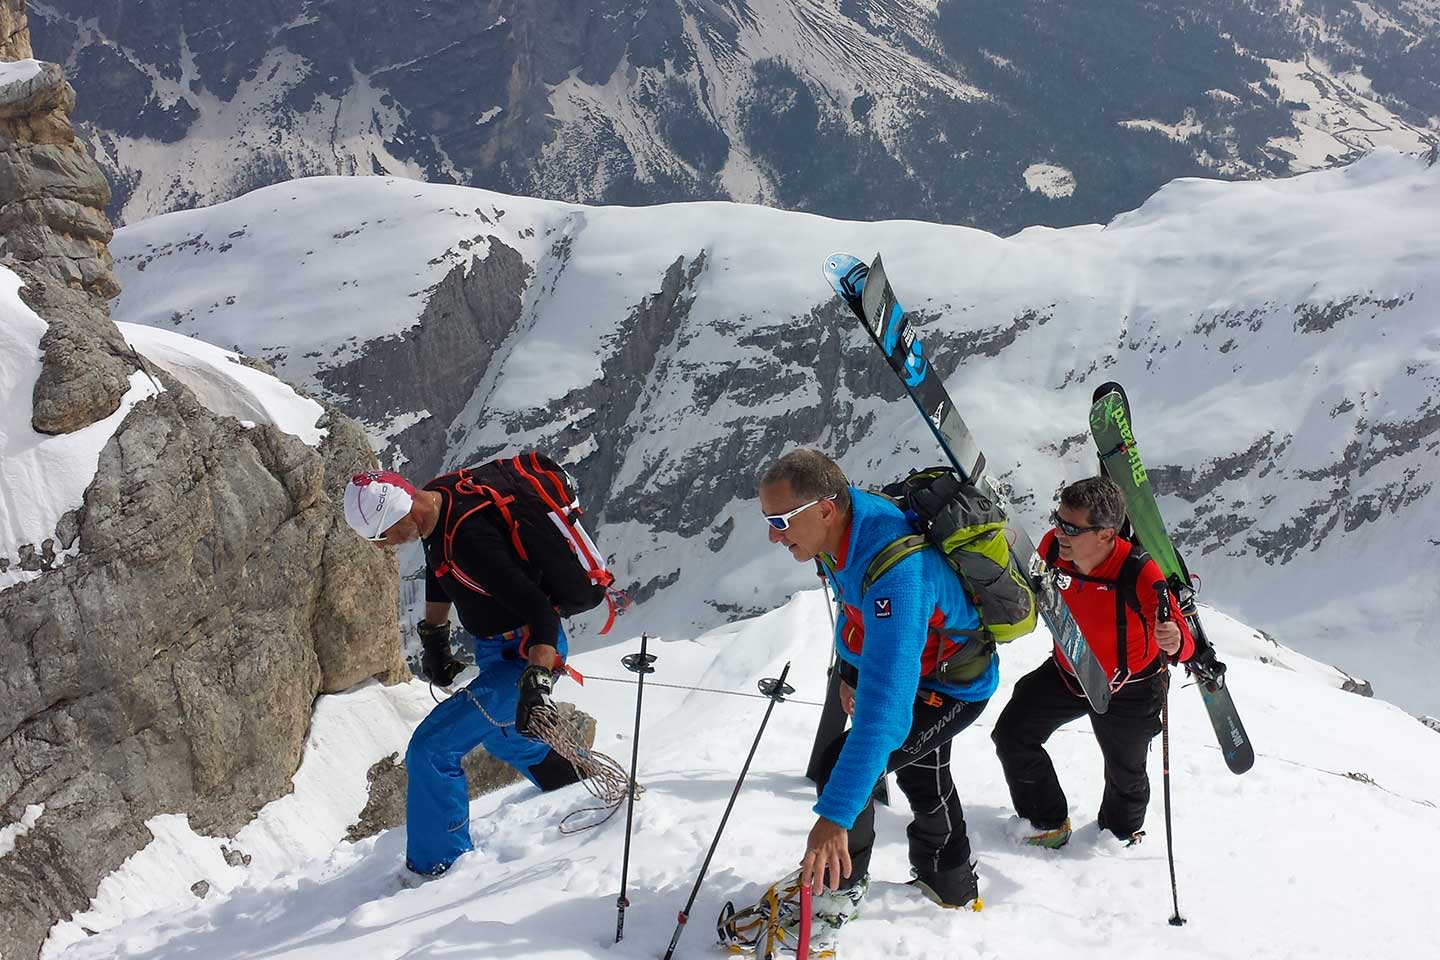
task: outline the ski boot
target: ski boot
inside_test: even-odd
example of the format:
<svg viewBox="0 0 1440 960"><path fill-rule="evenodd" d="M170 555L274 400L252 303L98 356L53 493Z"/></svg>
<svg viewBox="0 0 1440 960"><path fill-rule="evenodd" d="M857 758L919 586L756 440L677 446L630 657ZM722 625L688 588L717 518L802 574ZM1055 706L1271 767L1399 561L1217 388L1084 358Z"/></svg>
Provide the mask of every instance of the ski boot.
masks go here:
<svg viewBox="0 0 1440 960"><path fill-rule="evenodd" d="M1041 847L1054 850L1066 846L1072 834L1072 825L1068 816L1060 827L1024 835L1021 840L1027 845Z"/></svg>
<svg viewBox="0 0 1440 960"><path fill-rule="evenodd" d="M800 892L798 871L771 887L754 905L738 910L727 901L717 921L718 940L735 955L768 957L797 951L800 928ZM854 916L868 889L868 875L851 887L838 891L827 891L812 898L812 914L809 950L811 958L834 958L839 929Z"/></svg>
<svg viewBox="0 0 1440 960"><path fill-rule="evenodd" d="M962 866L938 872L925 871L912 867L914 878L909 883L938 905L950 909L970 909L978 912L983 909L983 902L978 893L978 876L975 869L976 865L972 860Z"/></svg>

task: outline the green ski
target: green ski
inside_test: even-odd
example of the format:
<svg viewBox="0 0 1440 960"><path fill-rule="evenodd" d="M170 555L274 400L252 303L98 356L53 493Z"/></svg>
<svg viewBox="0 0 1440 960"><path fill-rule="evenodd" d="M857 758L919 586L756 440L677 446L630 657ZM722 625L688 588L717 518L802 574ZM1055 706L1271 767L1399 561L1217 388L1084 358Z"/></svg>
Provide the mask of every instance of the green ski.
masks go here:
<svg viewBox="0 0 1440 960"><path fill-rule="evenodd" d="M1254 763L1254 750L1233 702L1225 677L1225 665L1216 658L1214 648L1207 638L1196 607L1194 583L1165 526L1134 438L1128 400L1120 384L1108 381L1095 391L1089 419L1104 473L1121 487L1136 539L1160 567L1184 613L1197 647L1194 657L1184 666L1196 680L1228 768L1237 775L1246 772Z"/></svg>

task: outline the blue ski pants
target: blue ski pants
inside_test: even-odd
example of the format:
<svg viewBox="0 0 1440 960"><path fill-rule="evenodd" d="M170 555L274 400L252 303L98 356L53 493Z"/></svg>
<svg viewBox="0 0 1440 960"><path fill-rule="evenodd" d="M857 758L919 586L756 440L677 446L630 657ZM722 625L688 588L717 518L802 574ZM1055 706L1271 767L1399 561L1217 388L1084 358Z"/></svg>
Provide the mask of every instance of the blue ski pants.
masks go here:
<svg viewBox="0 0 1440 960"><path fill-rule="evenodd" d="M514 722L519 695L518 681L528 662L519 653L521 630L497 637L474 638L478 676L459 692L437 705L416 728L409 742L405 759L408 777L407 800L407 867L418 874L443 873L461 854L471 850L468 785L460 763L463 757L477 747L483 747L490 755L514 767L530 781L540 787L531 768L543 763L552 750L548 745L518 733L513 726L497 726ZM561 658L567 654L567 639L562 629L556 641Z"/></svg>

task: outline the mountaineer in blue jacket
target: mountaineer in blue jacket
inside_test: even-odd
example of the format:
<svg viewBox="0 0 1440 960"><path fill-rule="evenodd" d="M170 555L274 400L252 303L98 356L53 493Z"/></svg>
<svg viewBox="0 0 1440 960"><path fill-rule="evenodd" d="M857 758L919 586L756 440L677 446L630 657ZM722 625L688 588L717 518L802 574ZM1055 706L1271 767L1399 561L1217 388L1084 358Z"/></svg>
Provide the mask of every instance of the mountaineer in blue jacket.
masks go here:
<svg viewBox="0 0 1440 960"><path fill-rule="evenodd" d="M936 676L938 666L956 656L980 621L956 574L936 549L906 555L866 587L865 578L877 553L913 531L900 508L887 498L850 487L837 465L820 451L800 449L784 455L762 475L758 495L772 542L785 546L797 562L822 561L842 606L835 639L842 679L841 698L852 725L826 749L818 780L817 821L810 832L799 881L813 889L816 922L838 928L854 913L868 886L868 866L874 841L874 791L885 772L893 772L915 815L907 830L914 885L945 907L978 906L978 885L959 798L949 769L950 740L980 715L998 685L998 660L993 650L961 672L970 679L946 683Z"/></svg>

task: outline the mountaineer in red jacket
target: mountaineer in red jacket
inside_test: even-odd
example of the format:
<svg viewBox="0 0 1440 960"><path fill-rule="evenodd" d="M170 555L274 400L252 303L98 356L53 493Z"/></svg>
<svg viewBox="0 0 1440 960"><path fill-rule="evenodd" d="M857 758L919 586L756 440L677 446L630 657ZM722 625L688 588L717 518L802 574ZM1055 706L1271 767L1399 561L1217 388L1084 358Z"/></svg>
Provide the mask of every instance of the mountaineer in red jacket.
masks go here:
<svg viewBox="0 0 1440 960"><path fill-rule="evenodd" d="M1088 714L1104 760L1104 790L1097 823L1130 846L1140 841L1150 790L1146 761L1149 743L1159 731L1168 661L1190 659L1195 645L1173 596L1169 621L1158 621L1156 584L1164 579L1159 567L1139 546L1118 535L1126 517L1122 490L1107 478L1093 477L1065 486L1051 519L1054 528L1043 537L1038 549L1047 562L1061 571L1058 585L1075 621L1111 679L1112 696L1107 713L1097 714L1082 694L1073 669L1057 645L1051 659L1019 680L991 735L1017 812L1037 829L1024 837L1026 843L1052 848L1062 847L1072 835L1067 801L1044 744L1059 726Z"/></svg>

